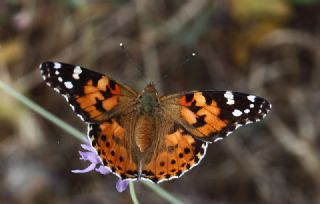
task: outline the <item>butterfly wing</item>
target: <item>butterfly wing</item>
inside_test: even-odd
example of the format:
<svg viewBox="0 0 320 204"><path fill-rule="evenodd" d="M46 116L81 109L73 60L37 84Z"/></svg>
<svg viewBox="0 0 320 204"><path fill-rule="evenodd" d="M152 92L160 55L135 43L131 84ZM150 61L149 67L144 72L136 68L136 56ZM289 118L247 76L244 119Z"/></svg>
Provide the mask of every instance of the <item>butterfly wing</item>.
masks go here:
<svg viewBox="0 0 320 204"><path fill-rule="evenodd" d="M164 112L195 137L201 140L210 142L219 140L230 134L237 128L243 125L258 121L265 117L271 108L271 104L263 98L244 93L227 91L195 91L186 93L173 95L161 98L161 102L163 105Z"/></svg>
<svg viewBox="0 0 320 204"><path fill-rule="evenodd" d="M73 109L83 121L91 123L95 123L106 120L119 113L128 107L134 105L137 93L129 88L119 83L100 73L95 72L79 66L56 62L45 62L40 65L40 70L44 79L50 87L51 87L56 91L64 96Z"/></svg>
<svg viewBox="0 0 320 204"><path fill-rule="evenodd" d="M157 183L179 177L198 164L205 155L208 143L222 139L234 130L242 125L258 121L264 117L271 108L271 104L263 98L243 93L226 91L195 91L186 93L172 95L160 98L161 104L161 109L158 121L157 138L160 138L155 148L151 158L145 165L142 172L142 176L147 179Z"/></svg>
<svg viewBox="0 0 320 204"><path fill-rule="evenodd" d="M56 62L46 62L40 65L40 69L44 79L49 86L53 87L56 91L64 96L73 109L84 121L89 123L88 128L88 136L92 145L96 149L101 161L105 166L109 167L112 172L122 179L128 178L133 179L137 178L137 168L136 159L132 157L131 145L132 143L130 134L132 130L135 119L134 110L137 96L136 92L104 75L79 66Z"/></svg>
<svg viewBox="0 0 320 204"><path fill-rule="evenodd" d="M118 176L119 178L123 179L127 179L136 180L138 177L138 171L139 167L136 156L134 158L134 150L132 147L132 131L134 127L133 125L136 118L132 116L134 112L128 112L120 116L114 117L112 119L105 121L100 124L89 124L89 129L88 136L92 142L92 146L96 149L100 159L102 163L106 166L110 168L111 172Z"/></svg>
<svg viewBox="0 0 320 204"><path fill-rule="evenodd" d="M164 123L168 123L173 125L168 132L163 131L159 130L161 139L156 147L153 152L152 156L145 164L142 171L142 178L158 183L180 177L189 170L198 164L202 159L205 155L208 143L196 139L188 132L184 130L181 126L177 124L172 121L162 118L165 120ZM159 128L163 128L165 126L159 126ZM167 130L166 128L163 129Z"/></svg>

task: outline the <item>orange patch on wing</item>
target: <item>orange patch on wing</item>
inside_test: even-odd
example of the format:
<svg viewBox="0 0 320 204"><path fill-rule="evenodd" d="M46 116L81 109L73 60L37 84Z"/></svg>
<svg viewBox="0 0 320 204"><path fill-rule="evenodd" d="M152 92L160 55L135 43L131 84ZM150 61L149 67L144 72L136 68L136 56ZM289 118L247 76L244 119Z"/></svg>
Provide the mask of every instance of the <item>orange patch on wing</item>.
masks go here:
<svg viewBox="0 0 320 204"><path fill-rule="evenodd" d="M191 106L191 105L193 101L193 100L189 102L186 102L186 96L185 95L181 97L180 100L180 105L185 106Z"/></svg>
<svg viewBox="0 0 320 204"><path fill-rule="evenodd" d="M166 135L165 138L165 143L169 145L174 145L178 144L180 137L180 132L176 131L174 133Z"/></svg>
<svg viewBox="0 0 320 204"><path fill-rule="evenodd" d="M221 110L220 109L217 104L216 101L212 100L211 104L208 106L209 105L205 106L205 110L206 109L212 113L212 114L217 116L219 115Z"/></svg>
<svg viewBox="0 0 320 204"><path fill-rule="evenodd" d="M120 171L119 174L125 173L128 168L132 168L134 167L130 167L129 162L130 164L130 160L128 158L128 154L127 150L123 147L120 147L117 153L118 153L117 158L118 159L117 163L117 167L119 170ZM120 167L121 169L118 168Z"/></svg>
<svg viewBox="0 0 320 204"><path fill-rule="evenodd" d="M207 124L208 125L213 128L215 132L219 131L227 125L226 121L221 120L221 119L207 110L208 109L202 108L197 113L198 116L205 116L204 120ZM210 127L209 129L211 129Z"/></svg>
<svg viewBox="0 0 320 204"><path fill-rule="evenodd" d="M182 107L180 111L181 116L191 125L196 123L197 121L197 117L195 113L194 113L189 109L185 107Z"/></svg>
<svg viewBox="0 0 320 204"><path fill-rule="evenodd" d="M179 164L180 166L180 162L177 155L174 152L173 154L169 154L168 157L168 171L172 174L173 174L179 171L180 167Z"/></svg>
<svg viewBox="0 0 320 204"><path fill-rule="evenodd" d="M99 90L99 89L93 86L86 85L85 87L84 85L84 91L85 95L86 95L100 91Z"/></svg>
<svg viewBox="0 0 320 204"><path fill-rule="evenodd" d="M192 144L194 144L195 140L194 139L191 135L184 134L183 135L181 130L177 130L174 134L167 135L167 140L170 140L170 136L175 136L177 140L177 145L174 153L169 155L169 160L171 168L171 172L173 169L177 170L175 172L179 170L185 171L185 167L188 162L194 158L194 152ZM172 162L173 159L175 162L173 165ZM172 172L169 173L174 173Z"/></svg>
<svg viewBox="0 0 320 204"><path fill-rule="evenodd" d="M196 102L196 106L201 107L206 106L206 100L202 93L201 92L198 92L194 93L194 99Z"/></svg>
<svg viewBox="0 0 320 204"><path fill-rule="evenodd" d="M97 110L95 106L88 106L88 107L84 109L84 111L89 112L96 110Z"/></svg>
<svg viewBox="0 0 320 204"><path fill-rule="evenodd" d="M108 99L103 101L102 104L103 108L108 111L109 111L113 108L118 104L118 98L117 96L113 96L109 98Z"/></svg>
<svg viewBox="0 0 320 204"><path fill-rule="evenodd" d="M121 94L120 93L120 86L117 84L115 84L115 88L114 89L110 89L112 94L117 95Z"/></svg>
<svg viewBox="0 0 320 204"><path fill-rule="evenodd" d="M176 153L177 151L177 154L181 160L184 160L184 162L188 162L189 161L194 157L193 153L193 149L192 145L188 142L189 141L185 139L185 135L181 135L181 138L179 142L178 147ZM185 153L185 149L189 149L189 152L187 153ZM182 153L183 157L181 158L180 158L179 154L180 156Z"/></svg>
<svg viewBox="0 0 320 204"><path fill-rule="evenodd" d="M199 127L196 129L204 135L203 137L209 136L212 132L215 132L215 129L208 124L205 125L201 127ZM200 135L199 137L201 137Z"/></svg>
<svg viewBox="0 0 320 204"><path fill-rule="evenodd" d="M121 139L124 139L125 131L125 129L116 122L114 121L112 124L112 125L114 128L114 136L115 136Z"/></svg>
<svg viewBox="0 0 320 204"><path fill-rule="evenodd" d="M99 90L106 91L106 87L108 86L109 82L108 78L107 78L103 76L102 78L98 80L97 86Z"/></svg>
<svg viewBox="0 0 320 204"><path fill-rule="evenodd" d="M187 142L192 145L195 141L195 139L190 135L184 135L184 137Z"/></svg>
<svg viewBox="0 0 320 204"><path fill-rule="evenodd" d="M167 172L168 159L167 159L168 157L167 152L163 152L161 153L160 153L156 159L156 161L154 165L155 165L156 173L158 175L160 175L160 172Z"/></svg>
<svg viewBox="0 0 320 204"><path fill-rule="evenodd" d="M84 109L88 107L96 104L96 99L101 100L105 99L104 98L103 95L99 92L94 92L96 93L92 93L78 98L76 100L79 104L82 109Z"/></svg>
<svg viewBox="0 0 320 204"><path fill-rule="evenodd" d="M95 118L101 115L102 113L101 112L97 110L94 110L89 112L90 118Z"/></svg>

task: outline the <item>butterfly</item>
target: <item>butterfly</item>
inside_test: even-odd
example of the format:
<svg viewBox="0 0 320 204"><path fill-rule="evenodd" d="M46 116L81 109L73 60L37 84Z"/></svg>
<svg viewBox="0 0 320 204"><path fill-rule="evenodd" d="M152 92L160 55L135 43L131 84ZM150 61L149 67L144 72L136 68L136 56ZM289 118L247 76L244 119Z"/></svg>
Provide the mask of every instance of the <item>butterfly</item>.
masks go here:
<svg viewBox="0 0 320 204"><path fill-rule="evenodd" d="M73 110L82 120L88 124L88 137L104 165L120 178L133 180L142 179L149 180L157 183L179 177L197 165L204 157L209 143L216 142L223 139L240 126L259 121L264 118L271 108L271 104L264 98L244 93L227 91L193 91L180 93L167 96L159 96L154 84L150 83L139 93L119 82L114 80L103 74L78 66L57 62L45 62L40 65L41 74L49 86L66 98Z"/></svg>

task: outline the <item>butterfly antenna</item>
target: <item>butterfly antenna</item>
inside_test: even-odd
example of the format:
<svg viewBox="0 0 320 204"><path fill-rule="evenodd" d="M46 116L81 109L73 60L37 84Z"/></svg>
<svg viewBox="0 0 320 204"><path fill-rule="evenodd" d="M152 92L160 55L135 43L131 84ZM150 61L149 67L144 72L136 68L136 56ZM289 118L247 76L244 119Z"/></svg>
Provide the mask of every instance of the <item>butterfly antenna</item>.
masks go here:
<svg viewBox="0 0 320 204"><path fill-rule="evenodd" d="M166 74L165 73L161 79L162 80L166 79L169 75L170 73L176 70L181 68L190 61L196 56L196 53L193 52L187 59L178 66L176 68L169 70ZM159 83L159 81L158 81L154 83L155 85Z"/></svg>
<svg viewBox="0 0 320 204"><path fill-rule="evenodd" d="M141 74L143 76L142 68L132 57L127 50L122 42L119 43L121 44L119 44L121 48L121 49L127 58L129 59L130 63L132 63L135 67L139 74ZM146 83L148 82L144 79L146 78L143 78L145 82Z"/></svg>
<svg viewBox="0 0 320 204"><path fill-rule="evenodd" d="M119 44L122 50L125 55L130 61L130 63L132 63L137 69L139 73L139 74L143 75L142 68L132 57L127 51L123 43L121 41L120 44Z"/></svg>

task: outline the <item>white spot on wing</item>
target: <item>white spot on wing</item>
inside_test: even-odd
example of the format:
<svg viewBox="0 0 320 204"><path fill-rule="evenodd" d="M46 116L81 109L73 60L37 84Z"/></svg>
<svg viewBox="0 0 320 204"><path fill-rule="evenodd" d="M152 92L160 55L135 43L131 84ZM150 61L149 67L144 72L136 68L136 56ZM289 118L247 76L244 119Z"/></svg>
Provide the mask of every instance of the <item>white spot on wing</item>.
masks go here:
<svg viewBox="0 0 320 204"><path fill-rule="evenodd" d="M79 75L80 74L74 74L72 75L74 79L78 80L80 78Z"/></svg>
<svg viewBox="0 0 320 204"><path fill-rule="evenodd" d="M73 84L69 81L65 81L67 82L64 82L65 87L68 89L72 89L73 88Z"/></svg>
<svg viewBox="0 0 320 204"><path fill-rule="evenodd" d="M254 104L250 104L250 108L254 108Z"/></svg>
<svg viewBox="0 0 320 204"><path fill-rule="evenodd" d="M226 91L224 95L225 98L229 98L233 99L233 95L231 91Z"/></svg>
<svg viewBox="0 0 320 204"><path fill-rule="evenodd" d="M61 64L56 62L54 64L54 68L57 69L61 68Z"/></svg>
<svg viewBox="0 0 320 204"><path fill-rule="evenodd" d="M240 124L236 124L235 129L237 129L243 125Z"/></svg>
<svg viewBox="0 0 320 204"><path fill-rule="evenodd" d="M56 75L59 75L60 73L57 69L55 72Z"/></svg>
<svg viewBox="0 0 320 204"><path fill-rule="evenodd" d="M246 124L254 123L252 121L248 120L247 119Z"/></svg>
<svg viewBox="0 0 320 204"><path fill-rule="evenodd" d="M74 73L78 73L78 74L82 73L82 70L80 66L76 66L74 69Z"/></svg>
<svg viewBox="0 0 320 204"><path fill-rule="evenodd" d="M75 80L76 78L76 80L80 78L79 76L82 72L82 70L80 66L76 66L73 71L73 75L72 75Z"/></svg>
<svg viewBox="0 0 320 204"><path fill-rule="evenodd" d="M69 101L68 96L67 95L63 95L63 96L68 103Z"/></svg>
<svg viewBox="0 0 320 204"><path fill-rule="evenodd" d="M60 77L58 77L58 81L61 82L64 80Z"/></svg>
<svg viewBox="0 0 320 204"><path fill-rule="evenodd" d="M222 137L219 137L215 139L214 142L216 142L223 139Z"/></svg>
<svg viewBox="0 0 320 204"><path fill-rule="evenodd" d="M248 98L248 100L252 102L256 102L255 101L256 96L250 95L246 97Z"/></svg>
<svg viewBox="0 0 320 204"><path fill-rule="evenodd" d="M60 92L60 90L58 88L54 88L54 91L58 92L59 94Z"/></svg>
<svg viewBox="0 0 320 204"><path fill-rule="evenodd" d="M233 105L235 103L234 100L230 99L228 99L227 102L228 105Z"/></svg>
<svg viewBox="0 0 320 204"><path fill-rule="evenodd" d="M234 97L232 93L233 92L227 91L226 91L224 95L224 96L227 100L227 104L229 105L233 105L235 102L234 101Z"/></svg>
<svg viewBox="0 0 320 204"><path fill-rule="evenodd" d="M242 115L242 112L240 110L236 109L232 112L233 116L238 117Z"/></svg>
<svg viewBox="0 0 320 204"><path fill-rule="evenodd" d="M247 114L251 111L249 109L245 109L244 112L245 113Z"/></svg>
<svg viewBox="0 0 320 204"><path fill-rule="evenodd" d="M75 111L75 107L71 104L69 104L73 111Z"/></svg>
<svg viewBox="0 0 320 204"><path fill-rule="evenodd" d="M83 117L81 116L83 115L77 114L78 117L83 121L85 121Z"/></svg>

